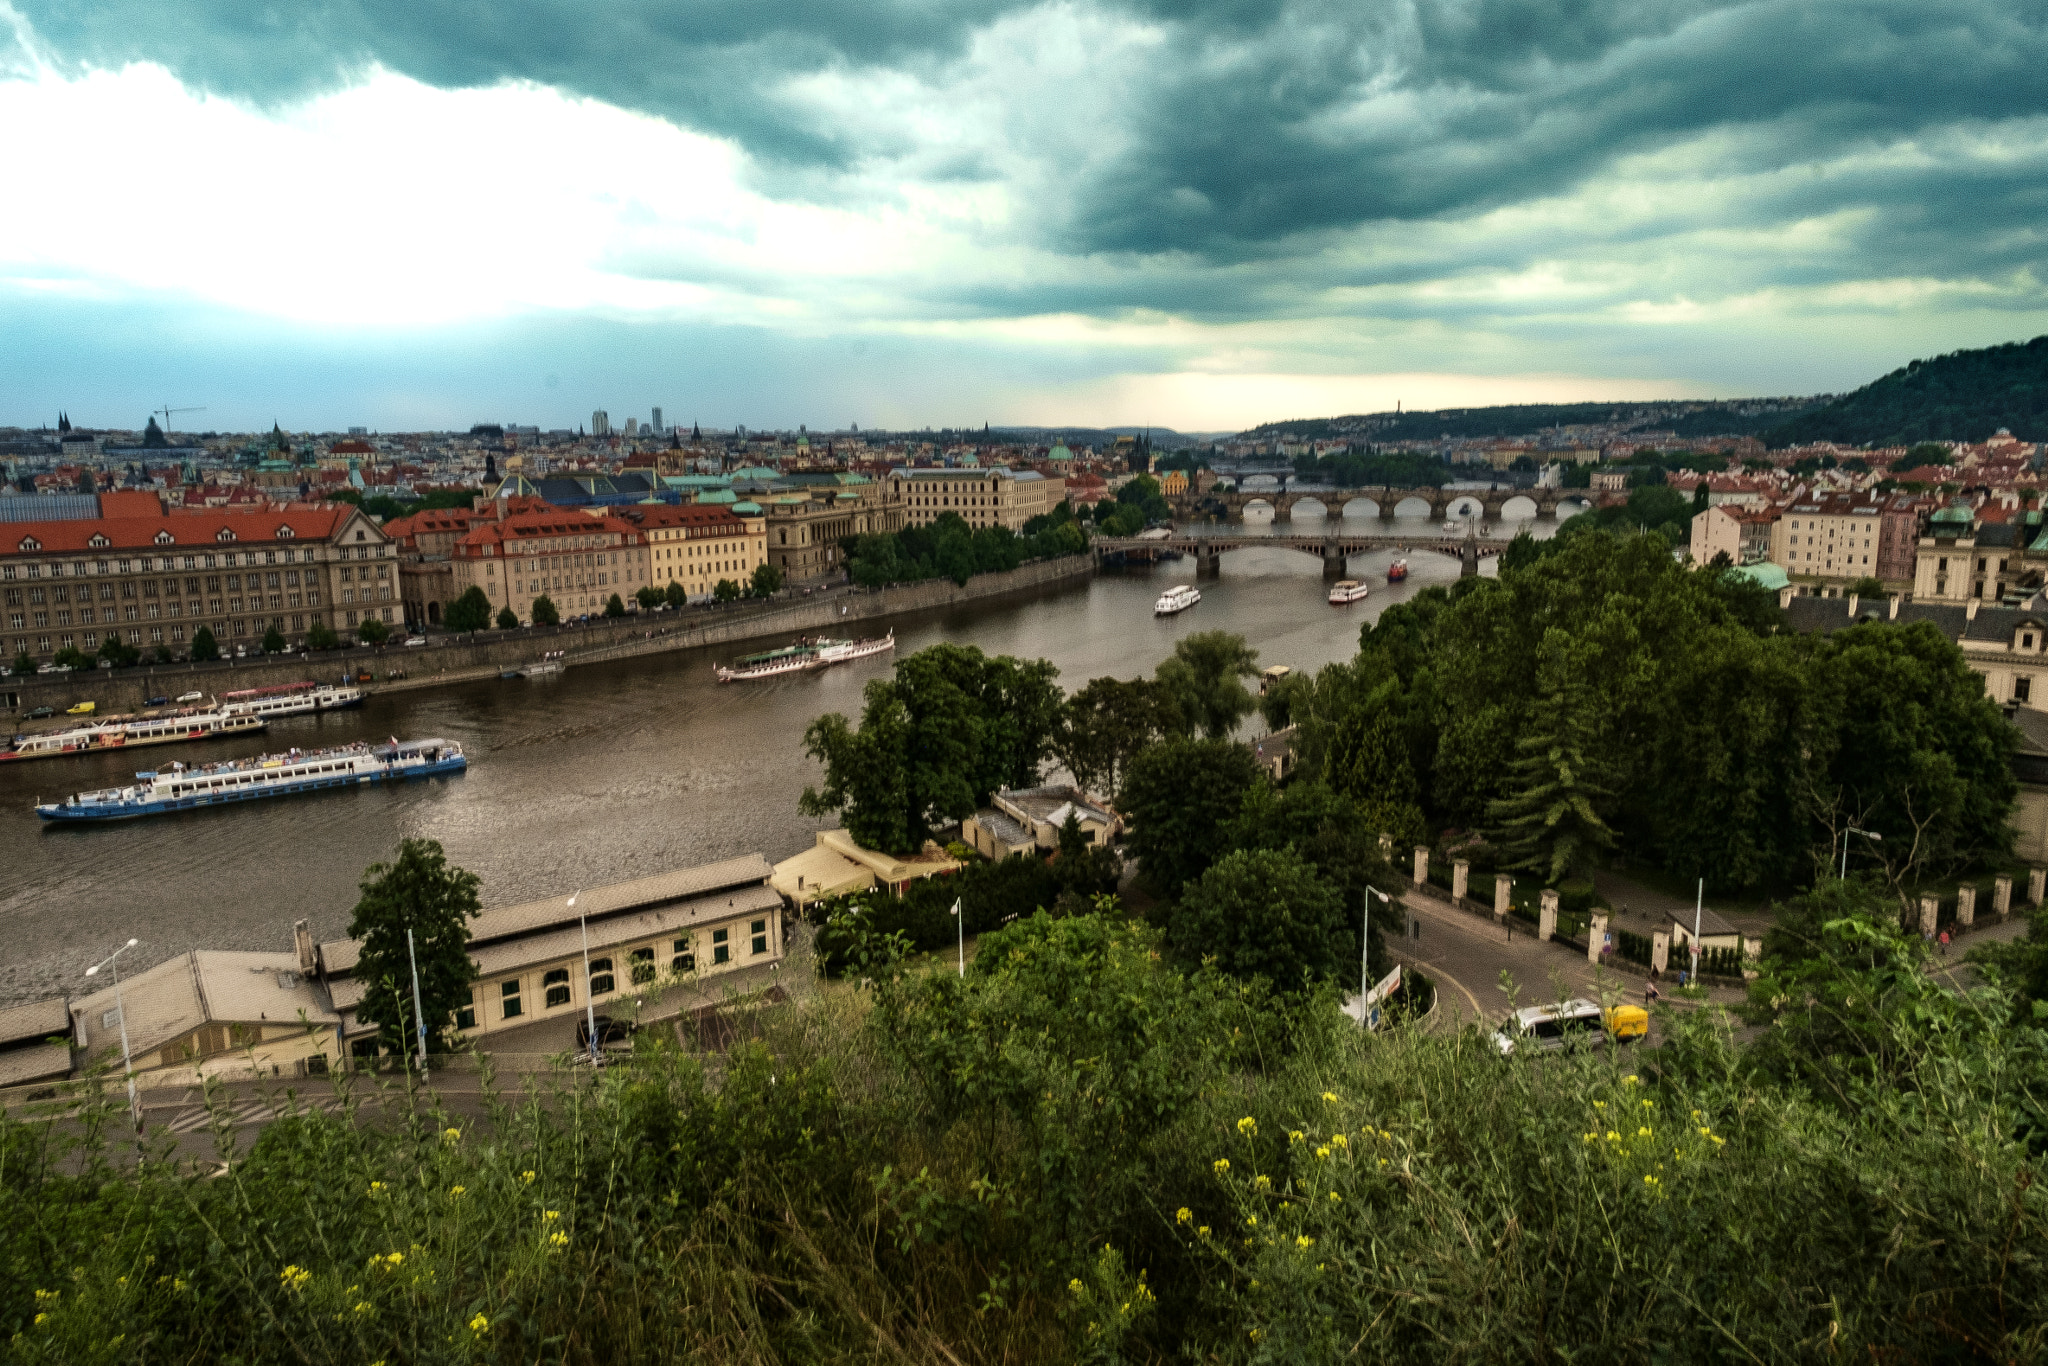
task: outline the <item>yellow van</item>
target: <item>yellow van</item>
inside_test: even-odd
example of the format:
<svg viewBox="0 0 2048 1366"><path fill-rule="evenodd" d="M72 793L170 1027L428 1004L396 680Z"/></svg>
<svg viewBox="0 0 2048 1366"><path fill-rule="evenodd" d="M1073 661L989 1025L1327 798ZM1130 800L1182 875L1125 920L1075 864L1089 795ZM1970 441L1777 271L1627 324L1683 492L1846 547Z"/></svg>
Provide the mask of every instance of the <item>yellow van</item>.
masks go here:
<svg viewBox="0 0 2048 1366"><path fill-rule="evenodd" d="M86 701L77 704L67 709L67 715L93 715L96 711L96 703L92 701Z"/></svg>

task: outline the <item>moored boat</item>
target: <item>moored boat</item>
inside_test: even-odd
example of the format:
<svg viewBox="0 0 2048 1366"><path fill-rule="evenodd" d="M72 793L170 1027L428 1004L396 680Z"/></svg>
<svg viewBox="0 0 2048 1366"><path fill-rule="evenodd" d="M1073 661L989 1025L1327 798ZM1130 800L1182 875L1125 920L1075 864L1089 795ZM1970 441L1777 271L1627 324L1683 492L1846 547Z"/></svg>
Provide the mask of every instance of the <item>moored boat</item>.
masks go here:
<svg viewBox="0 0 2048 1366"><path fill-rule="evenodd" d="M1364 599L1369 593L1369 587L1363 581L1351 580L1342 580L1332 585L1327 600L1334 605L1347 605Z"/></svg>
<svg viewBox="0 0 2048 1366"><path fill-rule="evenodd" d="M265 717L185 710L158 715L104 718L98 721L40 734L14 735L0 751L0 761L35 759L262 732L268 726Z"/></svg>
<svg viewBox="0 0 2048 1366"><path fill-rule="evenodd" d="M1389 583L1395 583L1404 581L1408 575L1409 571L1408 563L1405 558L1398 558L1387 567L1386 578Z"/></svg>
<svg viewBox="0 0 2048 1366"><path fill-rule="evenodd" d="M1200 591L1190 585L1181 584L1170 587L1155 602L1155 615L1173 615L1192 607L1201 601Z"/></svg>
<svg viewBox="0 0 2048 1366"><path fill-rule="evenodd" d="M360 743L309 752L296 750L192 768L177 763L162 771L138 771L137 785L80 793L61 802L37 804L35 813L47 822L103 822L123 820L337 788L457 773L466 769L466 758L459 743L435 738L374 745Z"/></svg>
<svg viewBox="0 0 2048 1366"><path fill-rule="evenodd" d="M719 682L752 681L796 673L812 667L818 652L817 647L806 640L794 645L741 657L728 666L716 666L715 674Z"/></svg>
<svg viewBox="0 0 2048 1366"><path fill-rule="evenodd" d="M272 717L361 706L364 694L357 687L308 681L228 692L220 696L218 710L224 715L249 715Z"/></svg>

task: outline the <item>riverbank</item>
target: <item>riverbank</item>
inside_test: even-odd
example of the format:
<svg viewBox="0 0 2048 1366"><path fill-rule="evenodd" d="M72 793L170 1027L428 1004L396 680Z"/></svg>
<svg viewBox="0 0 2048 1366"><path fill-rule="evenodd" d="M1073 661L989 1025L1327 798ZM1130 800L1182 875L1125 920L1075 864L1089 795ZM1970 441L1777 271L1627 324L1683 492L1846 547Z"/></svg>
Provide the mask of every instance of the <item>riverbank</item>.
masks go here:
<svg viewBox="0 0 2048 1366"><path fill-rule="evenodd" d="M423 648L395 644L311 654L48 675L7 682L4 709L16 717L46 705L61 714L74 705L91 700L101 712L133 711L153 697L200 691L210 694L369 671L374 681L361 685L370 693L420 690L496 678L503 669L535 661L543 652L562 651L568 666L717 646L736 645L831 628L857 634L862 623L1085 581L1095 572L1092 557L1086 554L1028 564L1011 571L974 576L963 586L944 579L873 590L843 587L765 602L642 614L577 626L477 632L474 636L434 635Z"/></svg>

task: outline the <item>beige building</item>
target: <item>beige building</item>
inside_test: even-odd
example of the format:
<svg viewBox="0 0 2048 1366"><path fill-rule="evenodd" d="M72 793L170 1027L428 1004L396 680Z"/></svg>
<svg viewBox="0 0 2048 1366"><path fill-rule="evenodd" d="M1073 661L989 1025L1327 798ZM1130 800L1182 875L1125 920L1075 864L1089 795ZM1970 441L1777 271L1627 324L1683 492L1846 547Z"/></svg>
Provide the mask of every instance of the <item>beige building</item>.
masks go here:
<svg viewBox="0 0 2048 1366"><path fill-rule="evenodd" d="M2041 584L2039 561L2029 577L2016 532L2020 529L2010 522L1978 523L1969 508L1951 507L1933 514L1916 548L1913 587L1915 602L1971 602L2000 603L2009 596L2025 597Z"/></svg>
<svg viewBox="0 0 2048 1366"><path fill-rule="evenodd" d="M1784 507L1772 533L1770 560L1784 569L1794 585L1804 591L1837 594L1860 579L1876 578L1895 590L1905 588L1914 574L1913 547L1919 520L1919 509L1911 497L1876 494L1826 494L1802 496Z"/></svg>
<svg viewBox="0 0 2048 1366"><path fill-rule="evenodd" d="M646 583L647 549L641 530L626 520L608 516L591 516L576 510L553 508L544 511L522 512L472 528L456 542L450 560L449 602L461 596L472 586L483 588L494 615L508 606L524 620L530 620L534 602L545 595L562 617L601 614L613 593L628 601ZM439 622L434 603L427 603L428 621Z"/></svg>
<svg viewBox="0 0 2048 1366"><path fill-rule="evenodd" d="M902 503L881 488L873 484L838 490L826 485L805 494L772 497L764 505L768 561L781 570L786 584L813 582L844 571L844 541L864 534L892 534L908 524Z"/></svg>
<svg viewBox="0 0 2048 1366"><path fill-rule="evenodd" d="M1029 471L1014 472L999 468L927 468L901 467L891 470L887 481L889 492L901 498L910 525L926 525L948 513L958 514L972 527L1002 526L1019 533L1030 519L1053 511L1064 498L1064 478Z"/></svg>
<svg viewBox="0 0 2048 1366"><path fill-rule="evenodd" d="M339 1020L324 990L308 971L310 940L299 953L194 950L123 979L68 1003L79 1066L121 1065L123 1016L132 1067L152 1086L167 1086L208 1076L298 1076L323 1073L340 1056L337 1035Z"/></svg>
<svg viewBox="0 0 2048 1366"><path fill-rule="evenodd" d="M1780 516L1775 508L1752 508L1734 504L1711 506L1692 518L1689 552L1693 564L1701 566L1710 565L1718 554L1726 554L1733 565L1739 566L1760 563L1770 559L1772 535Z"/></svg>
<svg viewBox="0 0 2048 1366"><path fill-rule="evenodd" d="M672 506L647 504L617 510L622 517L630 519L643 536L648 565L646 581L659 590L677 582L692 601L713 597L718 582L726 579L746 589L755 569L769 561L766 518L757 511L742 512L731 506L716 504Z"/></svg>
<svg viewBox="0 0 2048 1366"><path fill-rule="evenodd" d="M315 624L346 632L369 616L394 625L400 618L396 549L373 520L349 504L293 504L252 511L183 511L158 515L0 524L0 644L9 659L22 654L44 661L66 647L92 654L113 634L146 653L161 647L183 657L201 625L208 628L225 653L256 647L271 628L298 644Z"/></svg>
<svg viewBox="0 0 2048 1366"><path fill-rule="evenodd" d="M963 822L963 839L987 858L999 859L1020 853L1043 853L1057 849L1060 835L1069 814L1075 819L1087 843L1100 846L1112 841L1121 828L1121 820L1108 805L1069 785L1048 785L1025 789L1003 790L992 794L990 806L980 810Z"/></svg>
<svg viewBox="0 0 2048 1366"><path fill-rule="evenodd" d="M55 997L0 1009L0 1087L10 1087L63 1078L69 1074L72 1063L70 1040L73 1028L64 997Z"/></svg>
<svg viewBox="0 0 2048 1366"><path fill-rule="evenodd" d="M903 858L859 846L845 829L817 832L815 847L775 865L772 881L776 890L799 910L813 901L881 885L899 896L916 880L958 872L959 862L928 840L922 852Z"/></svg>
<svg viewBox="0 0 2048 1366"><path fill-rule="evenodd" d="M479 972L468 1007L458 1011L452 1025L463 1039L485 1041L502 1031L551 1020L574 1020L589 1006L601 1011L648 999L679 979L700 980L743 969L779 963L786 954L782 900L768 884L771 869L759 854L576 892L574 906L564 894L487 911L470 922L469 953ZM363 1056L374 1050L375 1027L356 1015L366 991L354 975L361 946L351 939L321 944L317 958L350 1052ZM588 978L583 971L586 929L589 959Z"/></svg>

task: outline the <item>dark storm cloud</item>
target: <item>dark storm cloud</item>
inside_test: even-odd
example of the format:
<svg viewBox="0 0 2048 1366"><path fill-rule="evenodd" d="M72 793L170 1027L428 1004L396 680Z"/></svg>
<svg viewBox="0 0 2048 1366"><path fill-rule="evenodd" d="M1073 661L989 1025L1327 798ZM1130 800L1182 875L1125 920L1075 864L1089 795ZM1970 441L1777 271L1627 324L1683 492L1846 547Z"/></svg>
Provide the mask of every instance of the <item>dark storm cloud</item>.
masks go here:
<svg viewBox="0 0 2048 1366"><path fill-rule="evenodd" d="M858 171L869 194L899 157L906 177L973 179L997 175L996 163L1043 160L1058 203L1032 206L1036 244L1101 268L1024 284L932 283L935 310L961 316L1025 306L1107 312L1144 306L1215 318L1305 307L1318 288L1396 284L1448 271L1519 267L1546 247L1520 238L1361 262L1317 255L1330 236L1366 225L1409 224L1415 233L1488 209L1565 195L1623 159L1722 131L1733 134L1712 174L1741 175L1823 163L1949 130L2042 113L2048 99L2048 7L2035 0L1784 0L1726 5L1693 0L1281 0L1107 0L1098 7L1047 11L1017 0L773 0L743 5L724 0L331 0L253 6L244 0L16 0L41 41L69 62L160 61L193 86L270 105L329 88L375 63L441 87L538 81L735 139L755 157L770 192L830 200L839 175ZM796 104L783 90L789 78L824 72L919 81L930 92L1003 79L970 56L976 36L1037 11L1039 23L1107 13L1156 24L1162 40L1086 80L1116 88L1102 140L1117 153L1070 171L1029 121L962 140L943 162L916 160L900 123L872 126ZM1817 280L1860 277L1872 269L1938 277L2038 267L2039 164L2027 157L2006 170L1873 169L1796 186L1769 185L1725 212L1736 227L1859 208L1880 217L1856 234L1871 256L1789 264ZM1057 87L1017 93L1057 108L1068 94ZM1328 271L1311 280L1285 274L1289 264Z"/></svg>

